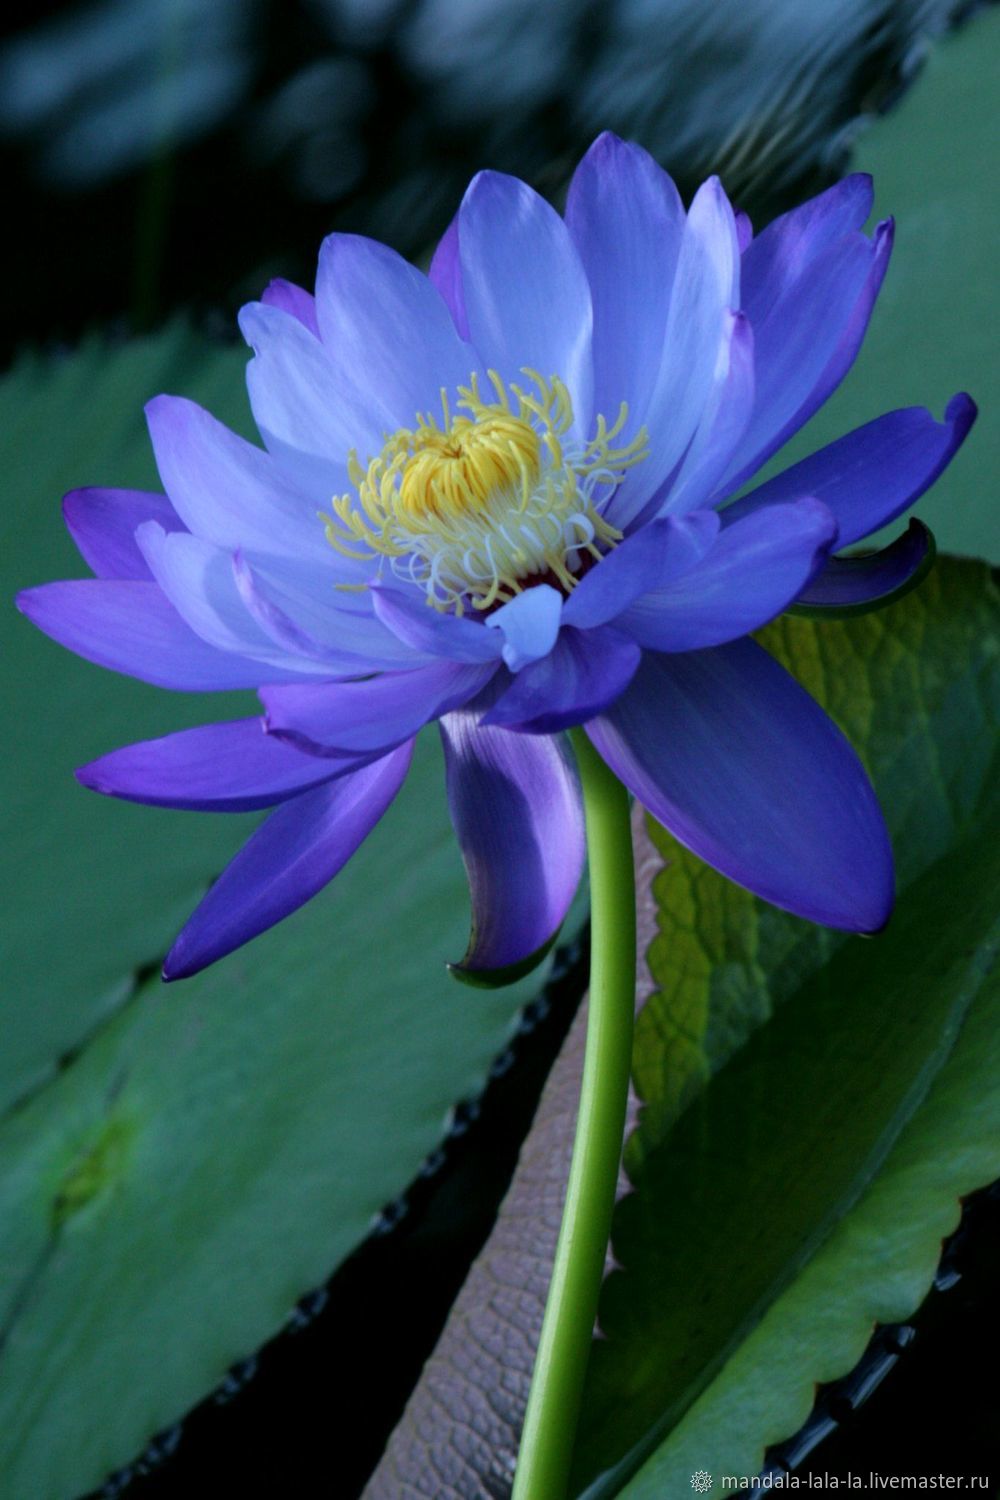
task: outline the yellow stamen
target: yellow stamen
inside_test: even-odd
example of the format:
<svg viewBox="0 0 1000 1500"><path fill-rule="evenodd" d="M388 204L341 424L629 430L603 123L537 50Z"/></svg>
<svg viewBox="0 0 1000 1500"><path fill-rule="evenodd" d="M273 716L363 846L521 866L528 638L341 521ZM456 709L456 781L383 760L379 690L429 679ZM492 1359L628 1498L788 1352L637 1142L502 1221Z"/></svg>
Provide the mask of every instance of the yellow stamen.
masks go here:
<svg viewBox="0 0 1000 1500"><path fill-rule="evenodd" d="M331 517L323 517L329 543L346 557L388 559L396 575L422 586L432 607L462 614L467 607L482 612L510 599L540 575L550 575L566 593L575 586L585 555L598 560L622 535L603 518L594 497L599 486L617 487L625 470L642 461L647 452L645 428L623 446L615 445L628 420L624 402L612 427L598 416L595 436L581 448L570 437L574 419L571 397L562 381L525 368L532 389L505 383L494 369L487 372L496 400L484 400L476 374L459 392L453 416L446 389L441 391L442 421L418 412L415 428L396 431L364 468L352 450L347 471L357 494L333 497Z"/></svg>

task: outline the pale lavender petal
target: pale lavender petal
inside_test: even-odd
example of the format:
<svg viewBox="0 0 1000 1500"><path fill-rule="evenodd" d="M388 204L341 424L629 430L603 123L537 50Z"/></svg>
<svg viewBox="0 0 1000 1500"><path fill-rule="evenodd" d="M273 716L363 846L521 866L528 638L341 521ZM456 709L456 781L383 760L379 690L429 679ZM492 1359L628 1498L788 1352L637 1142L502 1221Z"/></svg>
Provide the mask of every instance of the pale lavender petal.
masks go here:
<svg viewBox="0 0 1000 1500"><path fill-rule="evenodd" d="M313 295L297 285L282 278L274 278L261 295L261 300L264 304L278 307L292 315L315 336L319 338L319 328L317 319L315 299Z"/></svg>
<svg viewBox="0 0 1000 1500"><path fill-rule="evenodd" d="M449 805L468 874L472 903L472 929L468 950L454 971L474 981L478 972L529 968L553 940L564 919L580 879L586 854L583 817L576 770L566 745L558 739L514 734L503 730L478 727L472 713L456 713L441 719ZM496 978L514 979L517 973L508 973Z"/></svg>
<svg viewBox="0 0 1000 1500"><path fill-rule="evenodd" d="M466 314L459 246L459 222L456 214L435 250L428 273L429 278L441 294L450 310L458 333L465 340L469 339L468 319Z"/></svg>
<svg viewBox="0 0 1000 1500"><path fill-rule="evenodd" d="M492 676L495 668L442 662L410 672L385 674L358 682L292 685L264 689L260 695L266 711L267 730L314 754L342 756L395 745L413 736L424 724L462 705L477 694Z"/></svg>
<svg viewBox="0 0 1000 1500"><path fill-rule="evenodd" d="M408 770L413 747L404 745L375 763L296 796L272 812L219 877L175 941L164 966L165 980L186 978L239 947L295 911L333 879L379 821L398 792Z"/></svg>
<svg viewBox="0 0 1000 1500"><path fill-rule="evenodd" d="M745 254L753 238L753 230L752 223L748 215L743 211L736 211L734 216L738 245L741 256Z"/></svg>
<svg viewBox="0 0 1000 1500"><path fill-rule="evenodd" d="M852 231L860 230L870 215L873 202L872 178L867 174L858 173L849 176L827 190L772 221L746 248L742 262L742 306L756 325L767 317L788 285L799 277L813 261Z"/></svg>
<svg viewBox="0 0 1000 1500"><path fill-rule="evenodd" d="M72 651L101 666L165 688L187 691L220 691L257 687L264 679L279 680L297 675L272 669L232 653L217 650L191 630L155 583L132 580L78 580L46 584L20 593L16 605L42 631Z"/></svg>
<svg viewBox="0 0 1000 1500"><path fill-rule="evenodd" d="M75 774L82 785L104 794L144 804L203 811L249 811L271 806L339 774L339 766L300 751L266 734L261 716L201 726L117 749L78 769Z"/></svg>
<svg viewBox="0 0 1000 1500"><path fill-rule="evenodd" d="M515 727L533 734L550 734L587 721L604 710L624 691L639 666L642 651L636 643L612 627L606 626L593 630L563 629L553 650L546 657L523 668L481 721L481 725Z"/></svg>
<svg viewBox="0 0 1000 1500"><path fill-rule="evenodd" d="M760 627L790 605L818 570L837 537L834 517L821 502L808 497L792 504L760 510L722 531L713 547L700 562L664 586L638 599L618 618L617 625L645 648L665 652L685 652L719 645Z"/></svg>
<svg viewBox="0 0 1000 1500"><path fill-rule="evenodd" d="M859 556L832 557L799 596L796 604L820 611L829 610L832 614L849 613L894 602L919 583L933 563L935 552L934 536L922 522L912 518L906 531L890 545L875 552Z"/></svg>
<svg viewBox="0 0 1000 1500"><path fill-rule="evenodd" d="M660 368L671 294L684 225L684 208L672 180L645 150L606 131L596 140L577 167L567 195L566 222L588 278L593 304L594 409L613 423L623 400L628 403L635 430L640 425Z"/></svg>
<svg viewBox="0 0 1000 1500"><path fill-rule="evenodd" d="M470 663L483 663L497 659L501 656L502 638L486 628L483 622L444 613L429 606L424 595L415 591L373 585L370 591L376 616L404 644L423 655Z"/></svg>
<svg viewBox="0 0 1000 1500"><path fill-rule="evenodd" d="M821 499L838 519L840 546L849 545L892 521L915 502L938 478L966 437L976 416L976 408L970 397L960 392L949 403L943 423L937 423L927 408L915 407L892 411L851 432L775 477L726 509L725 524L756 509L807 493Z"/></svg>
<svg viewBox="0 0 1000 1500"><path fill-rule="evenodd" d="M892 855L884 820L864 769L845 737L806 692L762 649L746 638L716 649L666 656L647 654L632 684L607 713L587 726L587 733L606 762L645 807L689 849L730 878L774 904L818 923L854 931L875 932L886 924L893 904Z"/></svg>
<svg viewBox="0 0 1000 1500"><path fill-rule="evenodd" d="M66 524L83 558L99 578L151 581L152 575L135 539L135 531L144 521L154 520L166 531L185 530L184 524L165 495L156 493L89 487L71 491L63 498L63 513Z"/></svg>
<svg viewBox="0 0 1000 1500"><path fill-rule="evenodd" d="M565 223L550 205L523 182L497 172L480 172L472 181L460 208L458 233L465 303L471 340L487 368L495 368L504 379L523 382L522 369L529 366L546 378L557 374L566 384L573 400L578 437L590 437L593 383L591 348L592 308L588 282Z"/></svg>
<svg viewBox="0 0 1000 1500"><path fill-rule="evenodd" d="M472 372L480 369L474 351L459 336L445 300L426 275L386 246L358 235L332 234L322 243L317 280L317 310L323 341L338 382L351 388L381 429L413 428L418 412L441 412L441 388L446 388L452 400L457 386L468 384ZM382 441L368 451L377 454Z"/></svg>
<svg viewBox="0 0 1000 1500"><path fill-rule="evenodd" d="M653 522L623 541L586 573L563 606L563 624L590 629L614 621L638 597L653 590L694 566L712 546L720 529L719 515L712 510L678 518L667 518Z"/></svg>
<svg viewBox="0 0 1000 1500"><path fill-rule="evenodd" d="M859 349L888 264L892 243L892 223L880 223L872 239L854 232L826 249L777 297L768 315L752 320L755 344L756 398L753 416L730 464L724 482L725 492L732 493L802 426L830 396L849 369Z"/></svg>
<svg viewBox="0 0 1000 1500"><path fill-rule="evenodd" d="M558 634L563 603L561 594L549 584L538 584L527 588L489 616L486 621L487 626L501 630L503 637L502 657L511 671L517 672L526 664L543 656L552 649Z"/></svg>

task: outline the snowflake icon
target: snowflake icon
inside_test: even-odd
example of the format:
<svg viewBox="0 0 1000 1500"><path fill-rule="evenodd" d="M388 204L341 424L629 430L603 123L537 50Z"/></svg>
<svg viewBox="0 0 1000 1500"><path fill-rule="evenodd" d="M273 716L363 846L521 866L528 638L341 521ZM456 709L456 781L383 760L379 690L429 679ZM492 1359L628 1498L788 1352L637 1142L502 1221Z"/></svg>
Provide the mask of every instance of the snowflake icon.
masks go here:
<svg viewBox="0 0 1000 1500"><path fill-rule="evenodd" d="M692 1488L696 1493L705 1494L712 1488L713 1482L712 1476L706 1471L700 1470L694 1472L691 1477L691 1484Z"/></svg>

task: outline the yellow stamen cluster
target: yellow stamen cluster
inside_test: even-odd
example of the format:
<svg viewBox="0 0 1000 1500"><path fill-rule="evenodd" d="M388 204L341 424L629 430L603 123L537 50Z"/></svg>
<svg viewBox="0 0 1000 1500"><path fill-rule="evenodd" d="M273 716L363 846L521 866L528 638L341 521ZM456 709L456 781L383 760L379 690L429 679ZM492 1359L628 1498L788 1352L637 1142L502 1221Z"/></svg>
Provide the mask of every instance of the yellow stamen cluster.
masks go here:
<svg viewBox="0 0 1000 1500"><path fill-rule="evenodd" d="M624 402L613 427L599 416L594 437L582 446L569 438L574 418L570 396L562 380L525 369L531 388L505 384L496 371L487 372L496 400L484 400L476 374L458 392L457 415L452 415L446 390L441 391L442 420L420 412L415 429L402 429L387 438L381 452L363 467L352 450L347 470L357 493L333 498L333 517L322 516L330 545L349 557L388 559L395 575L422 586L431 605L440 610L485 611L512 598L532 580L548 574L567 593L575 586L586 555L598 560L622 535L604 519L594 498L599 487L614 488L626 470L647 456L645 429L623 446L615 446L629 415Z"/></svg>

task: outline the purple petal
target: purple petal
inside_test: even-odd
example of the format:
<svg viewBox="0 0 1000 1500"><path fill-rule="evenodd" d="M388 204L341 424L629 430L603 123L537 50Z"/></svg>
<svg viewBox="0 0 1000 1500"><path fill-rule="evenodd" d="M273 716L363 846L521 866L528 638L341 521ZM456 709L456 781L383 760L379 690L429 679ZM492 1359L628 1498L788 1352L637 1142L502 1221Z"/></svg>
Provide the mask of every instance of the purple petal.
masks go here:
<svg viewBox="0 0 1000 1500"><path fill-rule="evenodd" d="M317 515L317 499L296 486L281 470L272 455L243 440L191 400L160 395L146 405L146 416L160 477L177 512L188 529L205 540L231 551L238 547L308 557L326 547L322 524Z"/></svg>
<svg viewBox="0 0 1000 1500"><path fill-rule="evenodd" d="M263 667L261 663L214 648L192 632L155 583L129 580L78 580L48 584L22 592L17 599L18 608L39 628L62 645L101 666L165 688L186 691L220 691L258 687L265 678L280 680L295 675Z"/></svg>
<svg viewBox="0 0 1000 1500"><path fill-rule="evenodd" d="M743 211L735 211L735 223L738 245L741 256L745 255L753 238L753 230L752 223L748 215Z"/></svg>
<svg viewBox="0 0 1000 1500"><path fill-rule="evenodd" d="M167 531L185 530L184 526L167 497L161 494L117 489L83 488L68 492L63 500L63 513L66 524L83 558L99 578L151 581L152 575L135 539L135 531L144 521L154 520Z"/></svg>
<svg viewBox="0 0 1000 1500"><path fill-rule="evenodd" d="M674 656L647 655L629 690L586 730L602 757L643 805L688 848L733 880L772 903L816 922L853 931L872 932L884 927L893 903L892 856L884 821L868 778L846 738L812 699L767 653L748 639L717 648Z"/></svg>
<svg viewBox="0 0 1000 1500"><path fill-rule="evenodd" d="M501 729L476 727L474 714L458 712L441 719L449 804L469 879L472 904L472 929L468 950L454 971L474 981L478 972L527 968L552 942L566 914L582 873L585 851L583 816L575 767L565 744L557 739L514 734ZM503 979L518 977L506 972Z"/></svg>
<svg viewBox="0 0 1000 1500"><path fill-rule="evenodd" d="M469 701L491 678L494 668L442 662L409 672L387 673L360 682L293 685L267 688L260 694L266 711L268 731L315 754L342 756L392 746L412 737L425 723Z"/></svg>
<svg viewBox="0 0 1000 1500"><path fill-rule="evenodd" d="M590 435L593 382L591 351L592 306L586 275L564 222L545 200L518 179L494 172L479 172L470 185L460 208L458 232L464 293L470 336L486 367L496 369L504 379L524 382L520 371L529 366L547 378L555 373L565 382L573 400L578 436Z"/></svg>
<svg viewBox="0 0 1000 1500"><path fill-rule="evenodd" d="M282 278L274 278L261 295L261 301L266 305L276 306L294 317L315 336L319 338L319 328L317 320L315 298L306 290Z"/></svg>
<svg viewBox="0 0 1000 1500"><path fill-rule="evenodd" d="M927 408L915 407L892 411L855 430L783 472L725 510L724 523L767 505L807 493L821 499L838 519L840 546L849 545L892 521L915 502L932 485L957 451L975 420L976 408L970 397L960 392L948 404L944 423L937 423Z"/></svg>
<svg viewBox="0 0 1000 1500"><path fill-rule="evenodd" d="M273 812L223 871L175 941L164 966L164 979L172 980L188 977L262 933L304 904L337 874L383 815L400 788L409 766L413 746L404 745L375 763L296 796Z"/></svg>
<svg viewBox="0 0 1000 1500"><path fill-rule="evenodd" d="M711 547L719 532L720 522L716 511L692 513L682 519L666 518L653 522L624 540L586 573L563 607L563 624L589 629L612 622L638 597L653 590L694 566Z"/></svg>
<svg viewBox="0 0 1000 1500"><path fill-rule="evenodd" d="M724 482L726 491L732 493L802 426L829 397L850 368L859 349L888 264L892 243L892 223L888 220L878 226L872 241L856 231L833 244L806 265L797 279L788 284L764 317L750 315L755 343L756 398L753 416L733 458Z"/></svg>
<svg viewBox="0 0 1000 1500"><path fill-rule="evenodd" d="M786 608L808 583L837 537L836 520L822 503L808 497L792 504L757 511L720 533L717 542L699 563L661 588L640 598L618 618L617 625L646 648L665 652L684 652L719 645L755 630Z"/></svg>
<svg viewBox="0 0 1000 1500"><path fill-rule="evenodd" d="M486 628L483 622L443 613L428 606L425 596L414 591L374 585L370 589L375 615L397 638L415 651L466 663L483 663L497 659L501 654L502 639Z"/></svg>
<svg viewBox="0 0 1000 1500"><path fill-rule="evenodd" d="M641 648L621 632L607 626L594 630L564 629L550 655L524 668L481 721L481 725L512 727L535 734L550 734L584 722L603 711L622 693L635 674L641 658Z"/></svg>
<svg viewBox="0 0 1000 1500"><path fill-rule="evenodd" d="M317 310L322 337L339 382L350 387L382 429L414 426L418 411L441 411L441 387L453 393L457 386L467 384L478 363L474 351L458 335L445 300L427 276L388 247L364 237L333 233L322 243L317 280ZM369 451L378 453L382 441Z"/></svg>
<svg viewBox="0 0 1000 1500"><path fill-rule="evenodd" d="M791 281L796 280L809 264L852 231L860 230L870 215L873 202L872 178L867 174L858 173L849 176L817 196L774 220L746 247L742 261L742 306L756 325L767 317Z"/></svg>
<svg viewBox="0 0 1000 1500"><path fill-rule="evenodd" d="M486 625L501 630L504 641L502 651L503 659L511 671L517 672L525 665L542 657L552 649L558 635L563 603L561 594L549 584L539 584L529 587L487 617Z"/></svg>
<svg viewBox="0 0 1000 1500"><path fill-rule="evenodd" d="M93 791L143 804L203 811L249 811L271 806L339 774L337 767L291 747L264 732L264 721L258 717L206 725L123 747L76 770L77 779Z"/></svg>
<svg viewBox="0 0 1000 1500"><path fill-rule="evenodd" d="M459 335L466 340L470 338L465 305L458 236L459 232L459 220L456 214L435 250L428 273L430 281L437 287L450 311Z"/></svg>
<svg viewBox="0 0 1000 1500"><path fill-rule="evenodd" d="M588 277L593 304L594 409L613 422L623 401L628 402L635 431L640 424L660 367L672 287L684 226L684 209L672 180L645 150L606 131L595 141L578 166L569 187L565 220Z"/></svg>
<svg viewBox="0 0 1000 1500"><path fill-rule="evenodd" d="M891 603L908 592L920 582L933 563L936 550L932 533L921 521L912 519L906 532L888 546L876 552L860 556L832 557L799 596L797 604L817 613L851 614Z"/></svg>

